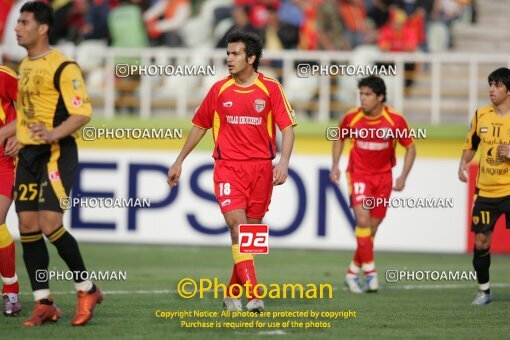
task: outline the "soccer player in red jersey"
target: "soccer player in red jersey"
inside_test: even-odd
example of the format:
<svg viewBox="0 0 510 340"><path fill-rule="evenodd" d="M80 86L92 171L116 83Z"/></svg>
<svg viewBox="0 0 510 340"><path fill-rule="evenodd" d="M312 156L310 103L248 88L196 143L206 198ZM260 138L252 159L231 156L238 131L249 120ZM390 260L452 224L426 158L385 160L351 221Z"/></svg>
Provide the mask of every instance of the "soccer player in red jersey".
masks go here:
<svg viewBox="0 0 510 340"><path fill-rule="evenodd" d="M378 227L384 218L387 210L387 204L373 204L379 199L388 200L392 190L402 191L404 187L415 158L415 145L406 121L403 116L384 104L386 100L386 87L384 82L380 77L371 76L361 80L358 84L361 106L347 112L341 121L339 139L333 143L333 161L330 179L334 184L339 185L340 176L339 163L345 139L350 138L352 143L347 171L351 203L357 222L355 232L357 243L357 248L346 275L346 284L350 291L356 293L363 293L359 278L360 269L364 272L366 284L365 291L374 293L378 288L378 283L374 260L373 245L373 240ZM395 151L397 142L406 148L402 174L397 178L394 187L392 177L392 167L396 164Z"/></svg>
<svg viewBox="0 0 510 340"><path fill-rule="evenodd" d="M208 129L212 128L215 145L213 155L215 160L214 175L215 196L230 230L234 267L229 286L236 284L243 285L248 282L255 286L257 282L252 254L240 254L238 244L238 229L240 224L259 224L268 210L271 198L273 186L283 184L288 177L288 165L293 146L294 138L295 115L283 92L281 84L257 71L262 52L262 42L256 35L236 31L227 38L227 63L230 75L214 84L192 119L193 125L182 150L168 172L168 184L172 187L176 186L181 173L183 161L203 137ZM276 155L276 146L275 142L276 124L282 132L283 137L280 161L273 169L272 162ZM254 297L253 291L247 293L248 301L246 308L250 311L263 311L264 307L263 301ZM242 311L242 306L238 299L230 297L224 300L224 308L233 311ZM234 292L233 296L239 296L238 292Z"/></svg>
<svg viewBox="0 0 510 340"><path fill-rule="evenodd" d="M18 296L19 291L19 287L15 270L15 247L13 239L6 225L6 219L9 208L12 202L12 191L14 182L15 156L17 152L17 143L15 137L16 127L15 123L16 115L16 110L14 104L17 98L17 76L14 71L0 64L0 273L3 283L2 295L3 299L3 313L7 316L16 316L21 310L21 303Z"/></svg>

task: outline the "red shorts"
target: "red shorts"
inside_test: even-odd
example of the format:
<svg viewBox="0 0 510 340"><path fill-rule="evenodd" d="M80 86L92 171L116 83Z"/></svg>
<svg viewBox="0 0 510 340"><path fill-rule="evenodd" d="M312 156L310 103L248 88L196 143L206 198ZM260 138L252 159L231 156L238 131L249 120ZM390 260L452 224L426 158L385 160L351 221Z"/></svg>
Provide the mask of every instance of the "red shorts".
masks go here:
<svg viewBox="0 0 510 340"><path fill-rule="evenodd" d="M351 203L351 207L362 205L365 209L370 209L370 216L381 219L385 217L387 209L386 205L382 204L375 206L372 204L379 198L389 200L391 194L393 181L392 180L392 172L384 172L386 173L373 174L347 173Z"/></svg>
<svg viewBox="0 0 510 340"><path fill-rule="evenodd" d="M268 209L271 199L273 187L273 175L272 160L266 160L237 161L225 160L216 160L214 168L214 178L215 194L222 213L238 209L245 209L247 217L254 218L263 218Z"/></svg>
<svg viewBox="0 0 510 340"><path fill-rule="evenodd" d="M12 191L14 183L14 177L15 169L12 167L4 166L0 166L0 194L9 198L12 198Z"/></svg>

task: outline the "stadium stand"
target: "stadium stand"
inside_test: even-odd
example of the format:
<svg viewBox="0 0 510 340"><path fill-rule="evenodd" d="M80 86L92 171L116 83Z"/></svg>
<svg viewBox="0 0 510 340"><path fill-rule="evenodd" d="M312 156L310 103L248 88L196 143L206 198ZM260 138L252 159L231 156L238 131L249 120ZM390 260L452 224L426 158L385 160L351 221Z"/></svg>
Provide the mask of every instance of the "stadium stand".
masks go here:
<svg viewBox="0 0 510 340"><path fill-rule="evenodd" d="M356 93L355 78L333 76L328 82L317 77L301 78L296 76L296 65L302 62L319 61L323 65L330 63L366 65L382 62L396 63L397 69L410 62L416 65L414 71L400 72L398 76L386 79L396 107L405 112L412 123L465 123L471 109L485 98L486 86L485 76L489 70L507 61L503 55L482 55L491 51L510 51L507 42L510 37L506 30L493 28L495 23L504 28L510 9L510 0L464 1L436 0L431 2L387 1L354 1L358 9L363 7L367 15L358 13L360 17L366 18L356 34L356 39L365 42L353 50L338 50L329 52L292 50L278 51L264 50L263 72L274 74L282 82L298 112L320 121L325 121L355 104ZM142 116L174 114L183 117L190 115L211 83L225 75L223 62L224 50L213 50L217 43L232 26L232 6L245 7L251 24L263 34L270 10L277 9L279 20L288 25L300 25L301 39L313 39L317 32L303 29L309 19L317 15L317 6L322 6L322 2L314 0L294 1L251 1L209 0L192 2L193 14L180 30L185 47L183 50L157 45L147 49L138 49L146 45L141 36L135 46L128 46L118 40L119 19L111 19L122 5L117 1L110 1L107 6L99 0L90 5L93 11L85 15L82 2L70 2L70 20L78 27L88 24L100 24L106 10L110 21L110 35L104 39L87 39L95 36L89 31L81 37L59 41L58 46L67 48L82 65L96 111L109 117L125 108ZM134 63L169 64L216 65L216 77L151 77L141 89L141 78L113 79L106 69L119 62L119 57L127 53ZM398 7L407 12L409 22L405 24L416 28L427 27L425 40L420 45L423 52L382 55L375 45L378 31L391 16L391 11ZM5 27L3 42L10 44L2 47L4 62L15 66L19 59L12 54L12 27ZM155 1L120 1L126 6L146 11ZM131 29L143 27L150 33L152 25L132 16L129 20L141 21L132 24ZM348 3L353 1L338 0L338 7L351 10ZM149 94L150 104L142 105L141 93ZM450 47L449 26L455 39ZM130 48L113 50L107 46ZM11 9L15 10L20 6L16 2ZM350 31L345 38L351 39L353 35ZM459 53L455 58L450 57L452 52ZM117 58L108 61L113 52Z"/></svg>

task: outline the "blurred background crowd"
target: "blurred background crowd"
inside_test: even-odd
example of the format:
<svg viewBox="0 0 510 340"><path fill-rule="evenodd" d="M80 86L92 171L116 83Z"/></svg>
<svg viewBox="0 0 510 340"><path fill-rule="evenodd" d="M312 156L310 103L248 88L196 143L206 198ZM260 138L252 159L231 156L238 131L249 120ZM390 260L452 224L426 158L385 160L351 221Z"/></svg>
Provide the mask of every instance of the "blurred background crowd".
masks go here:
<svg viewBox="0 0 510 340"><path fill-rule="evenodd" d="M188 22L199 15L202 8L207 8L213 15L211 45L224 48L226 35L236 29L254 32L262 37L267 50L297 49L302 50L351 50L362 44L375 44L383 51L428 51L427 34L431 29L442 29L448 32L447 47L452 48L455 44L451 30L452 24L459 19L476 21L476 0L236 0L232 1L204 0L50 0L55 10L56 25L52 33L52 44L68 41L78 44L85 40L96 39L107 41L109 46L124 47L141 47L156 46L189 47L187 34L194 34L184 29ZM10 41L21 5L28 0L0 0L0 35L4 44L15 43ZM212 28L202 27L208 31Z"/></svg>
<svg viewBox="0 0 510 340"><path fill-rule="evenodd" d="M339 114L357 102L356 77L332 76L330 82L322 81L317 77L302 78L295 74L296 65L302 63L373 65L397 65L400 78L390 76L385 80L396 106L415 122L464 122L475 101L486 98L486 73L493 69L495 60L483 58L471 60L473 55L480 53L503 58L509 51L507 27L510 0L201 0L49 0L55 11L56 21L50 41L67 55L75 58L82 68L95 110L109 117L124 111L144 117L173 114L183 118L192 114L213 82L228 73L224 68L224 51L213 51L225 48L227 34L238 29L257 33L264 41L264 57L260 66L263 73L280 80L296 112L321 121ZM110 47L116 47L114 64L216 65L216 77L144 77L145 83L137 76L109 78L112 72L107 61L113 61ZM15 69L27 52L17 44L14 30L21 6L29 0L0 0L0 51L2 62ZM382 59L380 52L396 52ZM435 52L459 52L457 57L448 58L450 53ZM431 105L433 89L437 92L434 100L437 105ZM470 90L469 83L477 85Z"/></svg>

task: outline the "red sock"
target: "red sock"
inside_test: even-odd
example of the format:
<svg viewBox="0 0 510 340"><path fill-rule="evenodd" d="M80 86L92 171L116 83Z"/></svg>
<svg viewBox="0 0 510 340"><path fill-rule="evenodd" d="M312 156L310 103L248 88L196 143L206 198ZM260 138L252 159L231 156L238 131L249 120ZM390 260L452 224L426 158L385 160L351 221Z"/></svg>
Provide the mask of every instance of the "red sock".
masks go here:
<svg viewBox="0 0 510 340"><path fill-rule="evenodd" d="M237 276L243 286L247 282L251 282L251 288L248 295L252 297L246 299L249 301L255 298L253 290L254 286L258 284L256 277L255 269L253 260L247 260L240 262L235 265L236 269ZM261 292L257 292L259 296Z"/></svg>
<svg viewBox="0 0 510 340"><path fill-rule="evenodd" d="M354 255L353 261L357 266L361 267L361 263L362 263L359 251L359 250L358 246L357 248Z"/></svg>
<svg viewBox="0 0 510 340"><path fill-rule="evenodd" d="M352 261L347 271L347 274L358 275L359 275L359 271L361 267L361 261L359 253L359 248L357 247ZM358 267L358 269L357 269L354 267Z"/></svg>
<svg viewBox="0 0 510 340"><path fill-rule="evenodd" d="M235 284L239 284L240 285L241 283L237 275L236 264L234 264L233 269L232 275L228 286L228 290L227 295L231 297L240 297L240 290L238 286L234 287L231 289L229 288ZM228 294L231 290L232 294Z"/></svg>
<svg viewBox="0 0 510 340"><path fill-rule="evenodd" d="M375 266L370 266L374 263L373 242L371 236L364 237L356 236L357 240L359 256L362 264L363 269L365 274L369 274L375 271ZM365 269L367 264L369 269Z"/></svg>
<svg viewBox="0 0 510 340"><path fill-rule="evenodd" d="M15 246L13 242L7 246L0 249L0 274L5 282L7 279L7 283L4 282L2 294L11 293L19 293L19 286L16 275L15 270Z"/></svg>

